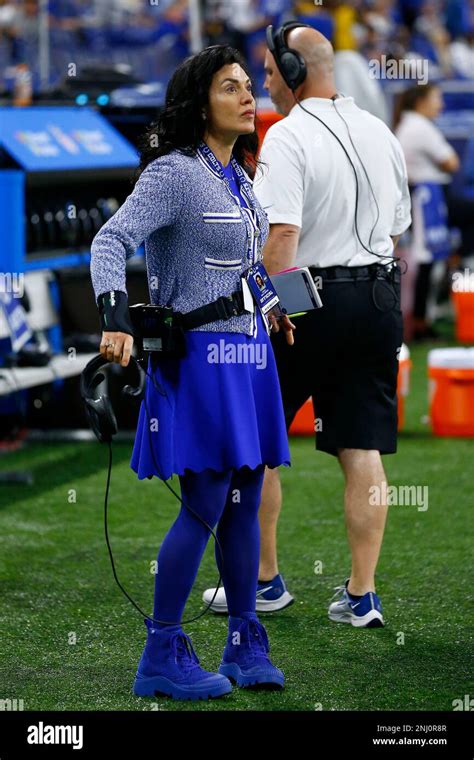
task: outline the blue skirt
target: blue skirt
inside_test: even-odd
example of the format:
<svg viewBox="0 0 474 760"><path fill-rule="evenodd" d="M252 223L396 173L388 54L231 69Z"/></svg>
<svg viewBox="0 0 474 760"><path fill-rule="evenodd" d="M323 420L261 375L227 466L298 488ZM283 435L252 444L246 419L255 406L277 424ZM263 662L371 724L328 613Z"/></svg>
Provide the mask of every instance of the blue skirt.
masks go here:
<svg viewBox="0 0 474 760"><path fill-rule="evenodd" d="M156 477L167 480L173 473L184 475L186 469L197 473L208 468L220 472L245 466L254 469L262 463L272 467L291 464L279 381L272 345L259 312L256 338L242 333L198 331L187 331L186 336L187 351L185 358L177 359L161 356L153 372L149 362L148 371L156 380L156 385L147 377L145 399L141 403L135 440L130 465L140 479Z"/></svg>

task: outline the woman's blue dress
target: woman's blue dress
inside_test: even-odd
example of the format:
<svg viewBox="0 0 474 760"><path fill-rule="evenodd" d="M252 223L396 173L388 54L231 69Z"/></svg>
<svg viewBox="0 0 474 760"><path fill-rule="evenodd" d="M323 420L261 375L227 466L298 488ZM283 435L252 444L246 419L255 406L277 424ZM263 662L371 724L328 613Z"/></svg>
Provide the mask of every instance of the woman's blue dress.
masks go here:
<svg viewBox="0 0 474 760"><path fill-rule="evenodd" d="M160 355L154 373L149 361L148 373L155 378L156 386L148 377L145 398L140 407L137 429L130 465L140 479L156 476L167 480L173 473L184 475L186 470L197 472L210 468L218 472L245 466L253 469L262 464L274 467L291 463L278 375L271 343L262 318L257 308L257 334L255 338L242 333L199 331L186 331L186 357L178 359ZM230 165L222 170L227 175L234 193L239 195L240 202L244 203Z"/></svg>

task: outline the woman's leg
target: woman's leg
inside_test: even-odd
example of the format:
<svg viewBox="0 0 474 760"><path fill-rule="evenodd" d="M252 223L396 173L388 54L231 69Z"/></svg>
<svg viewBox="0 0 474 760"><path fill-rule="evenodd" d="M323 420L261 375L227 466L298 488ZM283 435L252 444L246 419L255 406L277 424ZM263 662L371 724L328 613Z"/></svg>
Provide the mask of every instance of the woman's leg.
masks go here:
<svg viewBox="0 0 474 760"><path fill-rule="evenodd" d="M154 608L153 617L166 623L175 623L181 620L186 602L197 574L200 563L210 535L209 530L183 504L178 517L167 533L158 554L158 564L155 582ZM214 529L224 509L233 470L219 473L208 469L198 473L189 472L184 476L180 476L181 498Z"/></svg>
<svg viewBox="0 0 474 760"><path fill-rule="evenodd" d="M259 527L258 514L265 467L261 465L253 471L247 468L236 471L231 483L224 512L219 522L217 534L222 547L223 563L216 546L216 559L223 578L229 612L227 640L219 672L242 687L283 688L284 676L281 670L273 665L268 655L269 647L267 635L255 612L259 561Z"/></svg>
<svg viewBox="0 0 474 760"><path fill-rule="evenodd" d="M216 561L222 576L230 616L239 617L242 612L255 612L256 596L258 577L260 537L258 515L264 472L264 464L255 469L243 468L234 472L229 488L224 511L219 521L217 535L223 552L223 564L216 544Z"/></svg>

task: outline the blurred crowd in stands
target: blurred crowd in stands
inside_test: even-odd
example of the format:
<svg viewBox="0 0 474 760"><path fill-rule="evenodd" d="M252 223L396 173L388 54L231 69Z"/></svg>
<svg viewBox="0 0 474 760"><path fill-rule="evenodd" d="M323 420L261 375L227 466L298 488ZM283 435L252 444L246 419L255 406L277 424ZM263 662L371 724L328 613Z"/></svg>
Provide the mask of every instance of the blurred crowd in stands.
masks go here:
<svg viewBox="0 0 474 760"><path fill-rule="evenodd" d="M367 59L425 59L430 62L430 77L474 78L474 0L308 0L200 0L203 44L230 42L243 51L249 60L260 87L262 82L261 66L265 47L265 28L268 23L277 24L288 18L295 18L313 25L329 38L337 51L356 51ZM178 61L191 52L188 0L49 0L48 6L51 40L51 79L60 77L65 63L74 52L81 60L129 62L135 74L146 81L167 77ZM27 62L35 78L37 66L40 0L0 0L0 72L16 64Z"/></svg>

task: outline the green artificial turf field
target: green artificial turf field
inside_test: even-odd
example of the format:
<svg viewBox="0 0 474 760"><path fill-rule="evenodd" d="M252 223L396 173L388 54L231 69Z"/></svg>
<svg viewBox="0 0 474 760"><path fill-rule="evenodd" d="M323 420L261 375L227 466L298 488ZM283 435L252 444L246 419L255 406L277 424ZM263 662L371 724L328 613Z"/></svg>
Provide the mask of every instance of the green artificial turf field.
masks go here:
<svg viewBox="0 0 474 760"><path fill-rule="evenodd" d="M385 629L359 630L327 620L327 607L334 588L345 580L349 567L342 503L342 476L335 458L316 452L311 439L291 439L292 468L281 468L285 502L279 530L279 567L296 602L283 612L260 617L267 628L274 662L285 671L286 687L283 692L251 692L235 688L230 696L210 702L176 702L166 698L138 699L130 691L146 635L145 624L114 583L103 532L103 500L108 452L97 443L32 444L2 458L2 470L25 467L34 471L35 486L0 486L0 628L1 634L0 699L22 699L25 710L447 710L453 710L452 701L474 693L468 674L472 671L472 625L470 555L472 529L474 444L470 440L432 438L423 417L427 412L426 347L414 347L411 392L406 404L406 420L397 455L384 458L389 481L393 485L429 485L429 508L422 512L415 506L391 506L376 582L387 623ZM128 591L151 614L154 581L149 567L177 510L177 501L158 480L139 482L129 466L131 444L115 444L109 525L118 574ZM210 614L187 627L204 668L218 668L226 634L227 618ZM186 610L188 618L201 610L201 592L217 580L211 541ZM316 561L322 562L322 573L315 574Z"/></svg>

